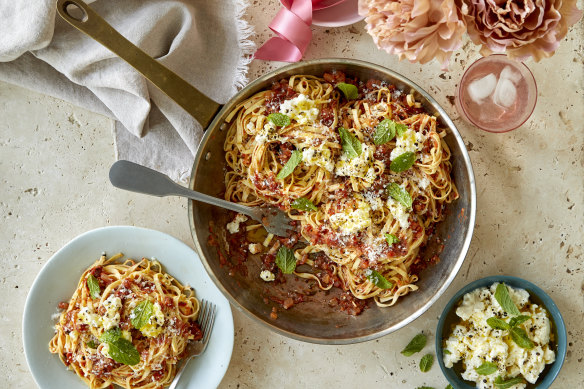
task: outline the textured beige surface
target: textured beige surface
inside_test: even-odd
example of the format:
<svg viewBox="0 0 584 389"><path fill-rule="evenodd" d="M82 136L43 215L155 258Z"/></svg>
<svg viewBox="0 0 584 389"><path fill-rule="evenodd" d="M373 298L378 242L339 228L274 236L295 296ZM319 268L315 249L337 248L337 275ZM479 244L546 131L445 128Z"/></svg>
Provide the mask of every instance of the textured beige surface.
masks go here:
<svg viewBox="0 0 584 389"><path fill-rule="evenodd" d="M454 119L469 149L477 180L478 208L476 230L467 260L453 284L431 309L408 327L375 341L349 346L323 346L297 342L269 332L234 310L235 344L230 367L222 383L221 388L379 387L410 388L425 385L442 388L447 385L436 363L428 373L420 373L417 365L422 354L407 358L398 353L416 333L423 331L429 335L429 344L424 351L433 353L434 330L442 307L459 288L475 279L494 274L516 275L535 282L552 296L563 314L569 333L568 357L554 388L584 388L584 262L582 242L584 234L584 45L582 23L572 29L555 56L538 64L529 63L539 86L538 104L532 119L513 133L498 135L484 133L462 122L449 100L463 71L479 54L470 44L456 53L450 73L444 73L436 63L420 66L402 62L376 49L368 35L363 32L363 22L353 26L339 29L314 27L314 39L306 58L331 57L351 57L382 64L405 75L429 91ZM107 172L114 159L110 120L57 100L0 82L0 241L0 294L3 300L0 315L0 375L4 382L3 387L30 388L35 387L23 354L21 332L22 307L33 279L42 266L55 251L78 234L100 226L126 224L153 228L173 235L191 245L185 200L152 198L112 189L107 180ZM274 1L254 1L248 20L256 26L258 43L270 36L265 26L277 8ZM250 75L252 79L280 65L254 62Z"/></svg>

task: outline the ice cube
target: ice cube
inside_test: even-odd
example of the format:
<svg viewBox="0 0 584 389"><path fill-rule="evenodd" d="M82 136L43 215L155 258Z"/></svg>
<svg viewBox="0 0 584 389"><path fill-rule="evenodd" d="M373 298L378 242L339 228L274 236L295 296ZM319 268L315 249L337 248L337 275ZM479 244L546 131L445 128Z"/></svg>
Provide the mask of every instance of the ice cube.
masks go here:
<svg viewBox="0 0 584 389"><path fill-rule="evenodd" d="M518 84L521 79L521 74L518 72L514 70L509 66L505 66L501 72L499 76L500 79L507 79L511 81L516 85Z"/></svg>
<svg viewBox="0 0 584 389"><path fill-rule="evenodd" d="M493 97L493 102L498 105L503 107L508 108L515 102L517 95L517 91L515 86L510 79L501 77L497 83Z"/></svg>
<svg viewBox="0 0 584 389"><path fill-rule="evenodd" d="M469 96L474 103L481 103L483 99L491 95L497 84L497 78L495 74L491 73L479 79L472 81L467 88Z"/></svg>

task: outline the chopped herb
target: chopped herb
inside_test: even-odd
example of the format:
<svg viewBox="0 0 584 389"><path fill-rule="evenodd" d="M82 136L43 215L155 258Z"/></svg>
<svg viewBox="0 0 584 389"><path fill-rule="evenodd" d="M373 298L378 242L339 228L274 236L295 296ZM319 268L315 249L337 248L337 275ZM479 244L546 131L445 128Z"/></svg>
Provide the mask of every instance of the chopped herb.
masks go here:
<svg viewBox="0 0 584 389"><path fill-rule="evenodd" d="M511 328L509 324L506 322L496 317L491 317L486 320L486 321L489 326L495 329L503 330L507 330Z"/></svg>
<svg viewBox="0 0 584 389"><path fill-rule="evenodd" d="M407 131L408 127L406 125L402 124L397 124L396 126L396 130L397 136L401 136Z"/></svg>
<svg viewBox="0 0 584 389"><path fill-rule="evenodd" d="M527 349L532 349L534 346L533 342L530 340L526 332L526 331L521 328L517 327L514 327L510 329L511 339L519 346L522 348Z"/></svg>
<svg viewBox="0 0 584 389"><path fill-rule="evenodd" d="M315 211L318 209L309 199L303 198L299 198L294 200L291 204L292 208L304 211Z"/></svg>
<svg viewBox="0 0 584 389"><path fill-rule="evenodd" d="M504 380L501 376L499 376L495 379L494 384L497 389L507 389L519 384L525 383L525 380L521 377L515 377L508 380Z"/></svg>
<svg viewBox="0 0 584 389"><path fill-rule="evenodd" d="M139 303L136 306L132 311L131 320L132 325L134 328L139 330L149 323L150 319L154 312L154 306L152 302L148 300L144 300Z"/></svg>
<svg viewBox="0 0 584 389"><path fill-rule="evenodd" d="M87 277L87 285L90 292L90 296L94 299L96 299L100 298L100 294L101 292L99 284L99 282L96 277L91 274Z"/></svg>
<svg viewBox="0 0 584 389"><path fill-rule="evenodd" d="M283 179L285 178L293 172L296 167L302 160L302 153L298 150L294 150L296 151L293 151L291 156L289 159L283 167L278 174L276 178L279 179Z"/></svg>
<svg viewBox="0 0 584 389"><path fill-rule="evenodd" d="M530 319L531 317L527 315L520 315L518 316L512 317L509 322L509 324L511 327L515 327Z"/></svg>
<svg viewBox="0 0 584 389"><path fill-rule="evenodd" d="M494 373L498 371L498 365L494 363L488 361L484 361L480 366L476 367L475 366L475 371L480 375L489 375Z"/></svg>
<svg viewBox="0 0 584 389"><path fill-rule="evenodd" d="M358 90L356 86L352 84L344 83L338 83L336 86L344 95L347 100L354 100L358 98Z"/></svg>
<svg viewBox="0 0 584 389"><path fill-rule="evenodd" d="M412 199L408 192L396 183L390 183L386 189L389 195L395 200L401 203L404 207L408 209L412 207L413 200Z"/></svg>
<svg viewBox="0 0 584 389"><path fill-rule="evenodd" d="M427 340L426 336L424 334L420 333L420 334L416 335L401 352L402 355L406 356L410 356L420 351L425 347Z"/></svg>
<svg viewBox="0 0 584 389"><path fill-rule="evenodd" d="M391 289L395 286L394 285L391 281L389 281L381 274L375 270L371 269L367 269L365 272L367 279L371 282L376 286L382 289Z"/></svg>
<svg viewBox="0 0 584 389"><path fill-rule="evenodd" d="M94 349L95 349L99 346L92 340L91 340L86 343L87 348L88 347Z"/></svg>
<svg viewBox="0 0 584 389"><path fill-rule="evenodd" d="M274 124L279 127L284 127L290 125L291 121L290 117L284 114L280 113L270 113L267 118L270 121Z"/></svg>
<svg viewBox="0 0 584 389"><path fill-rule="evenodd" d="M431 369L434 359L433 355L431 354L427 354L421 358L420 363L420 368L421 372L427 372Z"/></svg>
<svg viewBox="0 0 584 389"><path fill-rule="evenodd" d="M396 127L397 123L390 119L383 119L375 128L375 132L373 136L374 143L377 145L381 145L389 142L395 137L396 133Z"/></svg>
<svg viewBox="0 0 584 389"><path fill-rule="evenodd" d="M339 133L341 138L341 142L343 151L347 157L347 158L352 159L360 156L362 151L362 147L361 143L353 134L343 127L339 127Z"/></svg>
<svg viewBox="0 0 584 389"><path fill-rule="evenodd" d="M515 305L510 295L506 285L503 282L497 285L495 293L495 298L503 310L510 315L516 316L520 315L520 311Z"/></svg>
<svg viewBox="0 0 584 389"><path fill-rule="evenodd" d="M108 352L112 359L117 362L127 365L137 365L140 361L140 354L131 342L123 338L120 338L112 342L108 342L109 348Z"/></svg>
<svg viewBox="0 0 584 389"><path fill-rule="evenodd" d="M407 170L411 168L415 161L416 157L414 152L405 152L396 157L390 164L390 170L396 172L402 172Z"/></svg>
<svg viewBox="0 0 584 389"><path fill-rule="evenodd" d="M121 330L119 327L115 327L111 329L107 331L106 331L101 335L99 341L107 343L112 342L120 338L121 338L122 334Z"/></svg>
<svg viewBox="0 0 584 389"><path fill-rule="evenodd" d="M293 250L289 249L285 246L281 246L278 251L275 262L282 272L286 274L290 274L293 273L296 267L296 259Z"/></svg>
<svg viewBox="0 0 584 389"><path fill-rule="evenodd" d="M393 245L395 243L399 243L399 241L400 241L398 237L392 234L387 233L384 235L386 240L389 245Z"/></svg>

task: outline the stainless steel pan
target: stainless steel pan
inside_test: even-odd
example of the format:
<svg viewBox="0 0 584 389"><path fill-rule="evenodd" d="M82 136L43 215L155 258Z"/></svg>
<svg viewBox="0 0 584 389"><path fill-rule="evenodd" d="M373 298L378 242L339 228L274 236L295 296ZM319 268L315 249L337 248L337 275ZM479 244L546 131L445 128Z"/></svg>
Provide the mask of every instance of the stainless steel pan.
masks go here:
<svg viewBox="0 0 584 389"><path fill-rule="evenodd" d="M445 242L439 263L423 271L417 284L420 289L399 300L395 307L387 308L370 307L359 316L353 317L327 305L328 296L323 294L313 297L317 301L301 303L289 310L279 310L277 319L270 318L272 304L265 304L264 282L259 278L259 268L249 261L249 277L229 275L227 269L221 268L216 248L208 244L210 225L214 225L221 239L225 236L226 211L201 203L189 201L188 212L193 239L202 261L211 278L234 306L255 321L278 333L303 341L327 344L347 344L374 339L394 331L410 323L428 309L442 294L450 284L461 267L467 253L473 232L476 209L476 194L474 176L470 160L462 139L452 121L436 101L421 88L406 78L386 68L362 61L343 59L319 59L288 65L257 79L238 93L223 107L205 96L175 74L147 55L124 38L80 0L57 0L58 13L72 25L101 43L134 67L200 122L207 129L195 157L190 183L191 189L218 197L225 190L223 180L225 165L223 149L227 125L224 119L238 103L259 91L269 88L273 82L297 74L320 75L335 68L362 80L375 79L384 80L407 92L413 91L426 110L435 114L447 131L446 141L452 152L453 176L461 197L448 207L446 219L438 226L437 235ZM71 16L73 6L80 8L83 15Z"/></svg>

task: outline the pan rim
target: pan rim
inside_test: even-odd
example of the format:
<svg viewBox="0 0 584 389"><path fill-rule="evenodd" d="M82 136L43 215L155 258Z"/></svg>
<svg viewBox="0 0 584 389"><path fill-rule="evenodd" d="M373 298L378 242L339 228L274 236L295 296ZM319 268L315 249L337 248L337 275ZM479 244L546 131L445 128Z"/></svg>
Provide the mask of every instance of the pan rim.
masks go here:
<svg viewBox="0 0 584 389"><path fill-rule="evenodd" d="M471 160L461 135L452 120L438 102L421 87L404 76L390 69L370 62L352 59L334 58L321 58L287 65L270 72L258 78L249 84L232 97L217 114L207 129L201 141L195 157L189 183L189 188L194 189L196 170L204 156L202 147L213 134L221 125L220 121L226 111L233 109L241 99L248 91L272 78L301 67L314 65L334 67L340 65L358 66L364 69L377 71L386 74L415 89L436 111L449 129L459 147L464 165L469 178L468 184L470 191L469 195L468 226L458 257L452 270L434 295L408 317L382 330L365 335L353 337L339 338L308 336L286 330L258 317L241 304L227 291L211 269L202 248L196 233L194 215L193 200L188 200L188 209L189 225L194 245L209 276L233 306L255 322L260 324L281 335L297 340L316 344L339 345L359 343L376 339L396 331L410 324L424 313L441 297L452 282L460 270L468 252L473 237L476 215L476 189L474 172Z"/></svg>

